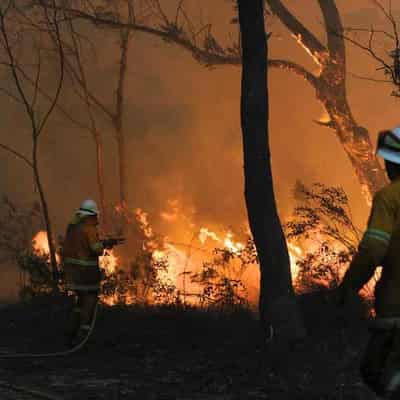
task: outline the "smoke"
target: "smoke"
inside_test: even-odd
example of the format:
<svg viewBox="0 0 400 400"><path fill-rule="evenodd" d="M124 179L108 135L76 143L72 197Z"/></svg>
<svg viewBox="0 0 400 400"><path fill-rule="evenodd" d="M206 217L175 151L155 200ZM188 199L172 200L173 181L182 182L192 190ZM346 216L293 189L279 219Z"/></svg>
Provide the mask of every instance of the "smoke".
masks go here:
<svg viewBox="0 0 400 400"><path fill-rule="evenodd" d="M246 219L243 192L243 169L240 122L240 68L228 66L209 69L199 66L188 53L177 47L166 44L155 38L135 33L129 49L124 127L126 133L128 189L128 205L132 210L139 207L148 212L150 220L161 233L189 240L191 233L203 225L241 230ZM357 206L363 203L357 180L343 150L332 132L311 122L320 118L322 109L315 99L315 94L307 83L285 71L269 71L270 100L270 138L275 191L281 218L288 218L293 207L292 190L297 178L307 183L321 181L328 185L341 185L349 192L357 224L364 227L367 208ZM97 198L94 143L89 133L76 127L55 111L40 141L40 168L56 233L62 235L73 212L84 198ZM118 66L118 52L117 35L104 30L97 31L89 24L82 27L96 47L96 55L87 54L85 61L90 90L108 107L114 106ZM396 125L397 106L384 87L351 79L349 83L350 100L356 119L374 134L383 127ZM31 171L12 155L0 153L0 189L24 205L36 199ZM4 96L0 96L0 105L2 109L1 140L30 156L29 126L21 108ZM117 149L110 120L96 108L96 122L104 140L106 175L106 195L109 205L118 202ZM279 24L275 22L271 25L279 40L270 40L270 55L296 61L312 70L316 67ZM229 24L232 15L231 4L216 4L208 0L202 2L203 17L214 24L216 35L227 43L230 31L236 37L235 27ZM75 98L70 82L66 81L61 102L76 119L87 121L87 116L81 101ZM348 47L349 70L375 68L369 57ZM323 39L318 8L314 6L311 11L296 10L300 18ZM339 5L349 23L356 18L369 21L370 12L354 15L358 2L354 1ZM166 221L161 212L172 212L172 204L177 205L180 215L178 219ZM47 81L48 88L55 82Z"/></svg>

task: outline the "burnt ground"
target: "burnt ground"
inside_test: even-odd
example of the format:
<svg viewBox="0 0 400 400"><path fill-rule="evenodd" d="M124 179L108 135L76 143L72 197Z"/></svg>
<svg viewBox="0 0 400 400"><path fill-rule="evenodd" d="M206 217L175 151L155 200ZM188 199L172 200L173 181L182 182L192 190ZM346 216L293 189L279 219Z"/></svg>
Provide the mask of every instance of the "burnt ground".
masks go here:
<svg viewBox="0 0 400 400"><path fill-rule="evenodd" d="M366 322L357 311L341 313L324 302L318 294L301 297L310 336L301 348L289 351L277 361L274 349L264 350L258 320L249 311L230 314L171 308L103 307L100 311L96 329L86 350L64 358L38 359L0 360L1 381L52 393L65 400L92 399L188 400L193 399L215 400L230 399L309 399L354 399L371 400L376 398L362 385L358 370L359 360L367 339ZM52 352L63 348L62 328L65 316L66 306L64 301L51 302L45 300L36 303L8 305L0 309L1 335L0 352Z"/></svg>

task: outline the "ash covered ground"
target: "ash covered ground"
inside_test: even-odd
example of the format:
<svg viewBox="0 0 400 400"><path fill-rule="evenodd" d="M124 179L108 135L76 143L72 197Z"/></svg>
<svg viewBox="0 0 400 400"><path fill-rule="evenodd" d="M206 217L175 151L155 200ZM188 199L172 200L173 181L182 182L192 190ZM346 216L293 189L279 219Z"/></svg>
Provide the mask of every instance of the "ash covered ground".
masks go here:
<svg viewBox="0 0 400 400"><path fill-rule="evenodd" d="M296 349L278 350L277 346L265 348L256 315L247 311L231 313L211 312L189 309L144 307L101 307L94 333L86 349L76 354L64 358L0 360L1 380L13 384L46 391L67 400L84 399L155 399L187 400L192 399L271 399L275 400L292 399L375 399L374 395L363 386L358 371L358 364L368 337L366 320L361 308L339 311L325 302L319 293L300 297L309 335L305 343ZM61 298L56 300L44 299L27 304L4 305L0 311L2 326L1 352L24 352L45 353L63 349L63 326L66 315L66 300Z"/></svg>

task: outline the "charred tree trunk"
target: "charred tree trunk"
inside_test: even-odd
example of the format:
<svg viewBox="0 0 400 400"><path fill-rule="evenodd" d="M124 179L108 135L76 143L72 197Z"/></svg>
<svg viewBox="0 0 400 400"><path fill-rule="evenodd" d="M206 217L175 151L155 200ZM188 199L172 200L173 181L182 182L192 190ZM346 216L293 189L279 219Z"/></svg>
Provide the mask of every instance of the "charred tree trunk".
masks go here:
<svg viewBox="0 0 400 400"><path fill-rule="evenodd" d="M296 301L291 279L290 261L286 242L281 225L275 202L270 157L268 126L269 112L267 82L267 46L263 14L263 0L238 0L239 10L239 19L242 37L243 58L241 108L241 118L243 141L245 185L245 197L250 227L258 254L261 274L259 307L261 320L266 331L270 335L272 326L275 337L279 340L290 341L305 337L305 331L302 319Z"/></svg>

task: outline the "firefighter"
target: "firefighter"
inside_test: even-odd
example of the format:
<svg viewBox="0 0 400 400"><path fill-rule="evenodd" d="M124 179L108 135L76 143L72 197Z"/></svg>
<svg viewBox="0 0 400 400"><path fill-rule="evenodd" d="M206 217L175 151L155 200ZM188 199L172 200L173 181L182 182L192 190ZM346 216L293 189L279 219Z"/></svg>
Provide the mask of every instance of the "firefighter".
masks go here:
<svg viewBox="0 0 400 400"><path fill-rule="evenodd" d="M380 132L378 136L377 154L384 159L387 174L391 182L375 194L367 227L356 253L336 293L336 299L340 304L344 304L365 285L374 274L376 267L382 266L382 274L375 288L375 306L376 318L370 323L370 337L362 361L360 371L364 382L377 394L391 399L400 398L400 252L400 126L391 130Z"/></svg>
<svg viewBox="0 0 400 400"><path fill-rule="evenodd" d="M99 239L98 230L98 216L99 212L96 203L92 200L85 200L76 212L74 217L68 226L63 247L64 268L66 285L67 289L76 293L76 301L71 313L66 333L67 339L67 345L73 346L79 343L87 336L91 326L95 309L97 305L101 274L98 257L102 255L105 249L105 243ZM111 248L108 244L106 248Z"/></svg>

